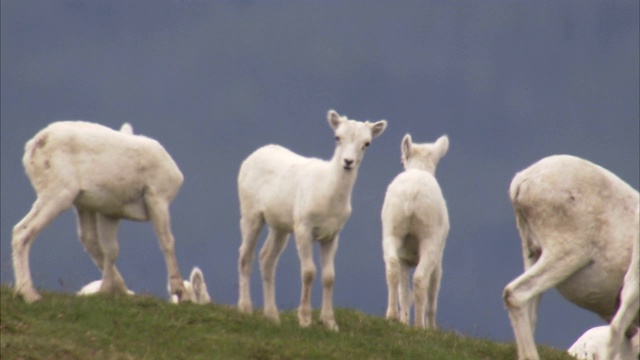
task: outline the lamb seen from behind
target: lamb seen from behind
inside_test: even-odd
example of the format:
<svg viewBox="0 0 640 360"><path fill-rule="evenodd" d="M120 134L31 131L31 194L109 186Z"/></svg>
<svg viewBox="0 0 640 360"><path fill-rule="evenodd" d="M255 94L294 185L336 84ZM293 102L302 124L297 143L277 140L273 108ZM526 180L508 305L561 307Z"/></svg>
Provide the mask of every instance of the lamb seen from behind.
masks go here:
<svg viewBox="0 0 640 360"><path fill-rule="evenodd" d="M171 157L157 141L140 135L134 135L130 125L125 124L119 132L98 124L79 121L63 121L51 123L26 143L23 163L28 177L37 194L37 198L28 214L13 228L12 253L16 292L29 303L41 299L32 282L29 265L29 251L36 236L63 211L74 205L77 215L79 239L102 274L100 292L125 294L129 292L115 264L119 249L117 234L119 221L123 219L152 222L165 258L171 290L182 302L185 290L174 250L174 239L170 225L169 206L183 183L183 175Z"/></svg>
<svg viewBox="0 0 640 360"><path fill-rule="evenodd" d="M381 213L383 236L382 242L388 290L388 305L386 313L386 319L399 319L403 324L408 324L411 304L409 285L409 267L416 267L413 278L413 288L415 308L415 325L420 328L436 328L437 300L442 272L442 256L449 230L449 221L446 203L434 174L440 159L446 154L449 146L448 136L441 136L434 144L414 144L409 133L403 139L401 145L402 161L405 171L399 174L388 186ZM400 305L400 313L398 317L398 298Z"/></svg>
<svg viewBox="0 0 640 360"><path fill-rule="evenodd" d="M332 159L328 161L300 156L278 145L267 145L255 151L242 163L238 177L238 186L241 214L240 226L242 235L238 264L239 274L239 310L244 313L251 313L253 309L250 293L250 275L252 271L254 251L261 228L266 223L269 228L268 236L260 251L259 260L263 285L264 305L264 315L279 324L279 316L275 299L275 271L279 257L288 240L289 234L293 232L301 264L302 291L298 316L300 326L305 327L311 325L311 288L316 272L313 256L313 242L319 241L323 292L320 318L325 327L337 331L338 327L334 318L332 299L335 274L334 269L334 257L338 244L339 234L351 212L351 195L359 167L366 149L374 138L382 134L388 123L384 120L373 123L350 120L331 109L328 113L328 121L335 133L335 150Z"/></svg>
<svg viewBox="0 0 640 360"><path fill-rule="evenodd" d="M521 238L525 272L505 287L503 296L515 336L520 360L535 360L539 359L533 335L535 329L537 307L542 293L555 286L566 299L581 307L594 312L609 323L616 312L618 295L631 260L633 242L638 240L638 192L611 172L586 160L568 155L555 155L543 159L517 174L512 181L509 192L515 214L517 227ZM638 312L636 307L632 314L633 322L638 325ZM635 325L630 325L628 338L635 333Z"/></svg>

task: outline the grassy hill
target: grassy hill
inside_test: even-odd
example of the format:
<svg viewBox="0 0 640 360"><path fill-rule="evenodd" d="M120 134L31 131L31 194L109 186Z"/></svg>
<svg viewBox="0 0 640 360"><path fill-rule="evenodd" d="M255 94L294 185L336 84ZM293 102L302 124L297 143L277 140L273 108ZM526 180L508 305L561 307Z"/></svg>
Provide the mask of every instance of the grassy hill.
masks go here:
<svg viewBox="0 0 640 360"><path fill-rule="evenodd" d="M149 296L119 297L94 296L82 298L67 294L43 292L44 301L29 305L13 295L12 290L3 284L1 288L0 339L0 356L1 360L20 359L269 359L483 359L516 359L515 345L463 337L450 332L418 330L353 310L337 309L336 318L340 327L340 333L327 332L318 322L306 329L298 328L295 311L287 311L282 314L282 326L273 325L259 314L252 316L240 315L234 308L218 305L172 305L163 300ZM542 359L572 359L562 351L541 347Z"/></svg>

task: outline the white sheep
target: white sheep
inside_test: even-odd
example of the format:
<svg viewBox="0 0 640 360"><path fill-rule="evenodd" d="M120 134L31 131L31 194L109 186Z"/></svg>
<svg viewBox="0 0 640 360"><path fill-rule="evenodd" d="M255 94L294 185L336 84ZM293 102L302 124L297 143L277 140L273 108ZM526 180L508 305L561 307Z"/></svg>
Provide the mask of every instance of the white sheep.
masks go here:
<svg viewBox="0 0 640 360"><path fill-rule="evenodd" d="M554 286L568 300L581 307L592 311L609 323L616 311L616 299L624 277L630 263L633 242L638 236L636 208L639 202L639 193L609 171L588 161L569 155L557 155L544 158L516 175L511 184L509 193L522 243L525 272L507 285L504 290L503 297L516 338L519 359L539 359L533 336L536 322L537 307L542 293Z"/></svg>
<svg viewBox="0 0 640 360"><path fill-rule="evenodd" d="M331 110L328 114L328 122L335 132L336 147L331 161L302 157L278 145L267 145L257 150L244 160L239 171L238 182L241 216L242 245L239 250L239 294L238 309L245 314L253 311L250 293L250 275L252 271L254 251L260 231L265 223L269 226L269 234L260 252L260 268L263 282L264 302L264 315L279 324L279 316L275 301L275 269L279 257L287 242L290 232L294 233L301 266L302 289L301 302L298 312L299 324L304 327L311 325L311 306L310 299L311 287L316 271L313 256L313 240L319 241L322 272L323 298L320 319L326 327L338 331L334 317L332 299L334 280L334 257L338 244L339 234L351 212L351 194L365 150L373 139L383 133L387 124L385 120L373 123L350 120Z"/></svg>
<svg viewBox="0 0 640 360"><path fill-rule="evenodd" d="M634 326L630 326L634 318L638 319L638 313L640 310L640 231L634 241L633 248L632 259L624 279L623 288L620 295L620 305L610 325L609 343L607 345L607 359L613 359L618 355L622 360L621 350L625 342L625 337L630 338L635 330L636 346L639 341L638 329ZM640 228L640 203L636 209L636 229ZM636 347L636 355L640 352L640 348Z"/></svg>
<svg viewBox="0 0 640 360"><path fill-rule="evenodd" d="M405 171L399 174L388 186L381 213L383 236L382 242L388 290L388 305L386 313L386 319L398 319L398 291L400 303L400 322L408 324L411 304L409 285L409 267L416 267L413 278L413 288L415 308L415 326L422 328L436 328L437 300L442 272L442 258L446 240L449 230L449 221L446 203L434 174L439 161L447 152L449 145L448 136L442 136L434 144L416 144L408 133L403 139L401 145L402 161Z"/></svg>
<svg viewBox="0 0 640 360"><path fill-rule="evenodd" d="M185 291L174 250L174 239L170 226L169 205L183 183L183 176L172 158L157 141L143 136L133 135L131 127L125 124L119 132L97 124L79 121L63 121L50 124L26 143L23 163L28 177L37 194L37 198L28 214L13 228L12 253L16 292L29 303L42 299L33 286L29 265L29 251L35 237L60 213L74 205L77 214L79 238L103 275L100 291L108 293L128 293L126 286L114 263L119 251L117 232L120 219L152 222L165 258L168 276L172 291L181 299Z"/></svg>
<svg viewBox="0 0 640 360"><path fill-rule="evenodd" d="M202 272L198 267L193 267L189 280L184 280L183 283L186 290L183 298L197 304L206 304L211 302L210 296L207 289ZM95 280L82 287L77 293L77 295L82 296L92 295L99 292L102 284L102 280ZM171 293L170 285L167 283L167 289L169 293L169 299L171 303L177 304L179 301L177 295ZM129 290L127 295L136 295L133 291Z"/></svg>
<svg viewBox="0 0 640 360"><path fill-rule="evenodd" d="M626 338L622 339L616 346L616 355L607 355L606 353L610 338L611 333L610 326L605 325L592 328L587 331L568 349L568 353L579 360L633 360L638 358L639 348L640 334L636 333L634 337L630 339Z"/></svg>

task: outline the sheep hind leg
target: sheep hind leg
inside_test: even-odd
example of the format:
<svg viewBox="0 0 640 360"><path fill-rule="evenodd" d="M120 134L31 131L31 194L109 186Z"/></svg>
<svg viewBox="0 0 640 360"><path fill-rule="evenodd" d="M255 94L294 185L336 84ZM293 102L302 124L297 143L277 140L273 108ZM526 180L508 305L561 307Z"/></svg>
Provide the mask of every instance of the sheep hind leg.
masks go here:
<svg viewBox="0 0 640 360"><path fill-rule="evenodd" d="M127 294L128 289L120 275L116 275L115 261L119 252L119 247L117 235L119 223L119 219L97 214L96 216L97 220L96 225L98 237L99 248L102 255L102 282L100 292L112 294Z"/></svg>
<svg viewBox="0 0 640 360"><path fill-rule="evenodd" d="M541 294L563 281L588 263L589 259L570 249L556 249L556 252L544 252L538 261L530 267L521 275L506 286L503 293L504 302L509 314L518 349L518 359L538 360L539 356L534 342L531 308L533 302L537 302Z"/></svg>
<svg viewBox="0 0 640 360"><path fill-rule="evenodd" d="M264 224L264 218L259 214L252 216L248 216L243 213L241 217L240 226L242 237L242 243L239 249L238 269L239 277L239 291L238 310L242 313L249 314L253 313L253 309L250 291L250 279L253 268L254 253L260 232Z"/></svg>
<svg viewBox="0 0 640 360"><path fill-rule="evenodd" d="M275 271L280 255L287 243L288 239L288 233L276 230L270 228L268 236L260 252L260 267L263 284L264 308L264 315L276 323L280 323L278 311L276 304L275 293Z"/></svg>
<svg viewBox="0 0 640 360"><path fill-rule="evenodd" d="M441 280L442 270L441 266L435 266L430 278L427 293L427 298L426 321L427 328L436 329L436 319L438 300L438 296L440 285Z"/></svg>
<svg viewBox="0 0 640 360"><path fill-rule="evenodd" d="M399 285L400 318L400 322L406 325L410 324L409 323L411 306L412 302L410 286L409 266L406 262L402 261L400 264Z"/></svg>
<svg viewBox="0 0 640 360"><path fill-rule="evenodd" d="M75 197L75 193L63 190L57 191L55 196L39 195L28 214L13 228L12 237L12 260L16 283L15 287L17 294L21 295L27 303L31 303L40 300L42 296L34 289L30 271L29 258L30 248L36 236L54 219L63 211L69 208L72 204Z"/></svg>
<svg viewBox="0 0 640 360"><path fill-rule="evenodd" d="M398 295L400 276L400 260L397 255L397 252L395 248L388 247L384 249L384 255L385 269L388 293L388 304L386 312L386 320L399 320L398 305ZM382 244L391 243L391 241L386 241Z"/></svg>
<svg viewBox="0 0 640 360"><path fill-rule="evenodd" d="M415 327L422 328L428 327L428 324L425 324L425 317L427 312L428 300L427 294L429 290L430 280L436 266L433 257L423 251L421 253L419 262L414 273L413 282L413 287L415 306Z"/></svg>
<svg viewBox="0 0 640 360"><path fill-rule="evenodd" d="M98 238L97 215L95 212L84 210L76 207L78 234L78 236L85 249L90 255L93 261L101 273L103 273L104 257ZM114 264L113 269L113 278L116 283L125 283L121 275Z"/></svg>

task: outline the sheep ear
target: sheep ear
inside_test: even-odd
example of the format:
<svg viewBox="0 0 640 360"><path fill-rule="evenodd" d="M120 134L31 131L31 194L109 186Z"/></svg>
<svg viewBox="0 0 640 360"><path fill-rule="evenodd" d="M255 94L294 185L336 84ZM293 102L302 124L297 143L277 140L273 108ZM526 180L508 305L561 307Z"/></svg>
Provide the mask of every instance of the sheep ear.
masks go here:
<svg viewBox="0 0 640 360"><path fill-rule="evenodd" d="M374 138L382 134L386 128L387 126L387 121L385 120L381 120L377 122L369 125L372 133L372 138Z"/></svg>
<svg viewBox="0 0 640 360"><path fill-rule="evenodd" d="M336 130L342 121L338 113L334 110L329 110L327 117L330 125L334 130Z"/></svg>
<svg viewBox="0 0 640 360"><path fill-rule="evenodd" d="M402 156L405 161L408 160L412 144L412 139L410 134L406 134L403 139L401 143L401 150Z"/></svg>
<svg viewBox="0 0 640 360"><path fill-rule="evenodd" d="M449 140L447 135L443 135L436 141L435 146L438 152L440 158L446 154L448 150L449 146Z"/></svg>
<svg viewBox="0 0 640 360"><path fill-rule="evenodd" d="M190 276L190 280L195 298L198 302L209 298L209 297L204 280L204 277L201 271L198 267L194 267ZM206 293L206 298L205 296Z"/></svg>
<svg viewBox="0 0 640 360"><path fill-rule="evenodd" d="M126 122L124 123L123 123L120 129L120 132L127 134L133 134L133 129L130 123Z"/></svg>

